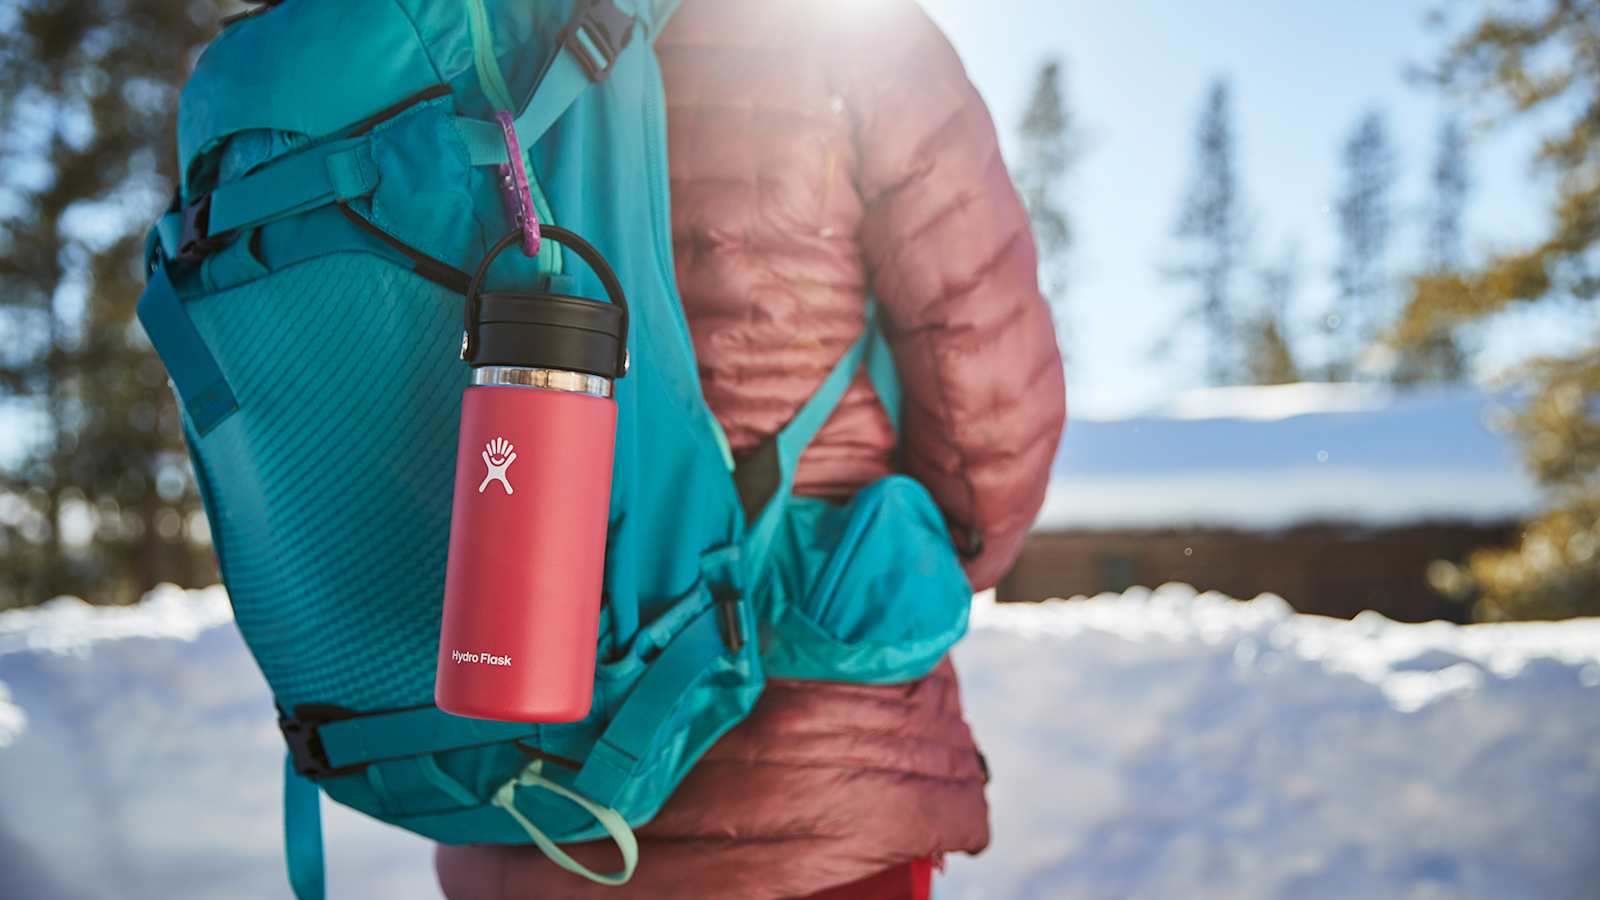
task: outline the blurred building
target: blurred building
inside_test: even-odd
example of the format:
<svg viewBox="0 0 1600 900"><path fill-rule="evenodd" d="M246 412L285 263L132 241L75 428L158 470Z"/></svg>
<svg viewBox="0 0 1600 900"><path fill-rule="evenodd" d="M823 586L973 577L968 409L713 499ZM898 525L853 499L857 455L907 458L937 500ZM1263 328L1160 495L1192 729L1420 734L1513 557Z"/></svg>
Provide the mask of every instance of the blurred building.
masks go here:
<svg viewBox="0 0 1600 900"><path fill-rule="evenodd" d="M1111 421L1070 421L1045 507L1014 569L997 587L1000 600L1025 601L1085 595L1177 581L1242 597L1276 592L1301 611L1343 617L1371 608L1398 620L1466 619L1467 607L1435 590L1440 561L1459 561L1476 548L1510 543L1539 498L1511 439L1493 424L1503 412L1496 400L1468 387L1397 393L1376 386L1300 384L1260 388L1229 388L1188 393L1157 414Z"/></svg>

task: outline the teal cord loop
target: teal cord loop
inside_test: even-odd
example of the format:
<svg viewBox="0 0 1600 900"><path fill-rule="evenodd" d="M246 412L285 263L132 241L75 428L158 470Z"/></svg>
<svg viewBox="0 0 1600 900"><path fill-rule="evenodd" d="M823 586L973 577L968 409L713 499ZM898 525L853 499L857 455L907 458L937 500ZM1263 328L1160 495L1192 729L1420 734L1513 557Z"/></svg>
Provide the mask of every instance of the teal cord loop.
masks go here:
<svg viewBox="0 0 1600 900"><path fill-rule="evenodd" d="M631 879L638 863L638 846L636 837L624 818L615 810L596 803L576 792L542 776L543 760L535 759L519 775L507 781L496 790L491 803L507 812L523 829L538 848L553 862L562 868L596 883L609 886L621 886ZM591 815L604 829L621 852L624 867L615 873L598 873L578 862L521 813L515 802L516 792L519 787L547 790L572 802Z"/></svg>

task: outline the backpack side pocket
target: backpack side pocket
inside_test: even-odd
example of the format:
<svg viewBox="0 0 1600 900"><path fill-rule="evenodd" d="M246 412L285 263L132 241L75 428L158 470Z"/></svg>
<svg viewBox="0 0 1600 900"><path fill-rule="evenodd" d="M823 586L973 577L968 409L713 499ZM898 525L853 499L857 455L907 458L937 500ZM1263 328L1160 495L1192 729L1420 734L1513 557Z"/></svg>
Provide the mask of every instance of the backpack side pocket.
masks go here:
<svg viewBox="0 0 1600 900"><path fill-rule="evenodd" d="M872 483L843 506L816 499L791 497L774 544L761 625L763 661L769 677L881 684L908 682L928 673L965 632L972 593L939 511L924 486L907 476L893 475Z"/></svg>

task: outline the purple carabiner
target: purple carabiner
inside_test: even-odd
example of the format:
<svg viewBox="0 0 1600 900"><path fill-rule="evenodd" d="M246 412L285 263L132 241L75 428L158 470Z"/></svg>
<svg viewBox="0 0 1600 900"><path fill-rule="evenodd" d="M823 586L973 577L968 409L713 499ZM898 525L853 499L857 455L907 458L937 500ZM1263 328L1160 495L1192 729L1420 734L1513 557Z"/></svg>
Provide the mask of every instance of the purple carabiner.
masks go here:
<svg viewBox="0 0 1600 900"><path fill-rule="evenodd" d="M513 118L509 112L503 110L496 113L496 118L502 129L506 147L508 163L499 166L500 182L502 198L512 226L522 232L521 251L528 257L533 257L539 252L541 240L540 223L531 198L531 187L524 167L522 153Z"/></svg>

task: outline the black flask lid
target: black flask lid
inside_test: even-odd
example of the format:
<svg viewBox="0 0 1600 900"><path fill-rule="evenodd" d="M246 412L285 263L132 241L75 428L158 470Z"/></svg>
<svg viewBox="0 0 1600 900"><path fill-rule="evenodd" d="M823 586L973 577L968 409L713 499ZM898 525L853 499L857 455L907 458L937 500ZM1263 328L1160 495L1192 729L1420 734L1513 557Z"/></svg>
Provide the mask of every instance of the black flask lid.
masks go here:
<svg viewBox="0 0 1600 900"><path fill-rule="evenodd" d="M476 351L470 363L474 366L511 366L576 371L614 379L620 377L626 326L622 307L582 298L543 293L496 292L479 295Z"/></svg>
<svg viewBox="0 0 1600 900"><path fill-rule="evenodd" d="M541 228L541 236L571 249L592 268L605 289L611 303L547 292L481 291L483 278L494 258L522 237L521 231L513 231L495 244L478 267L465 297L463 359L473 366L508 366L575 371L615 379L625 376L628 364L626 345L629 320L627 303L616 275L598 251L574 233L547 224Z"/></svg>

